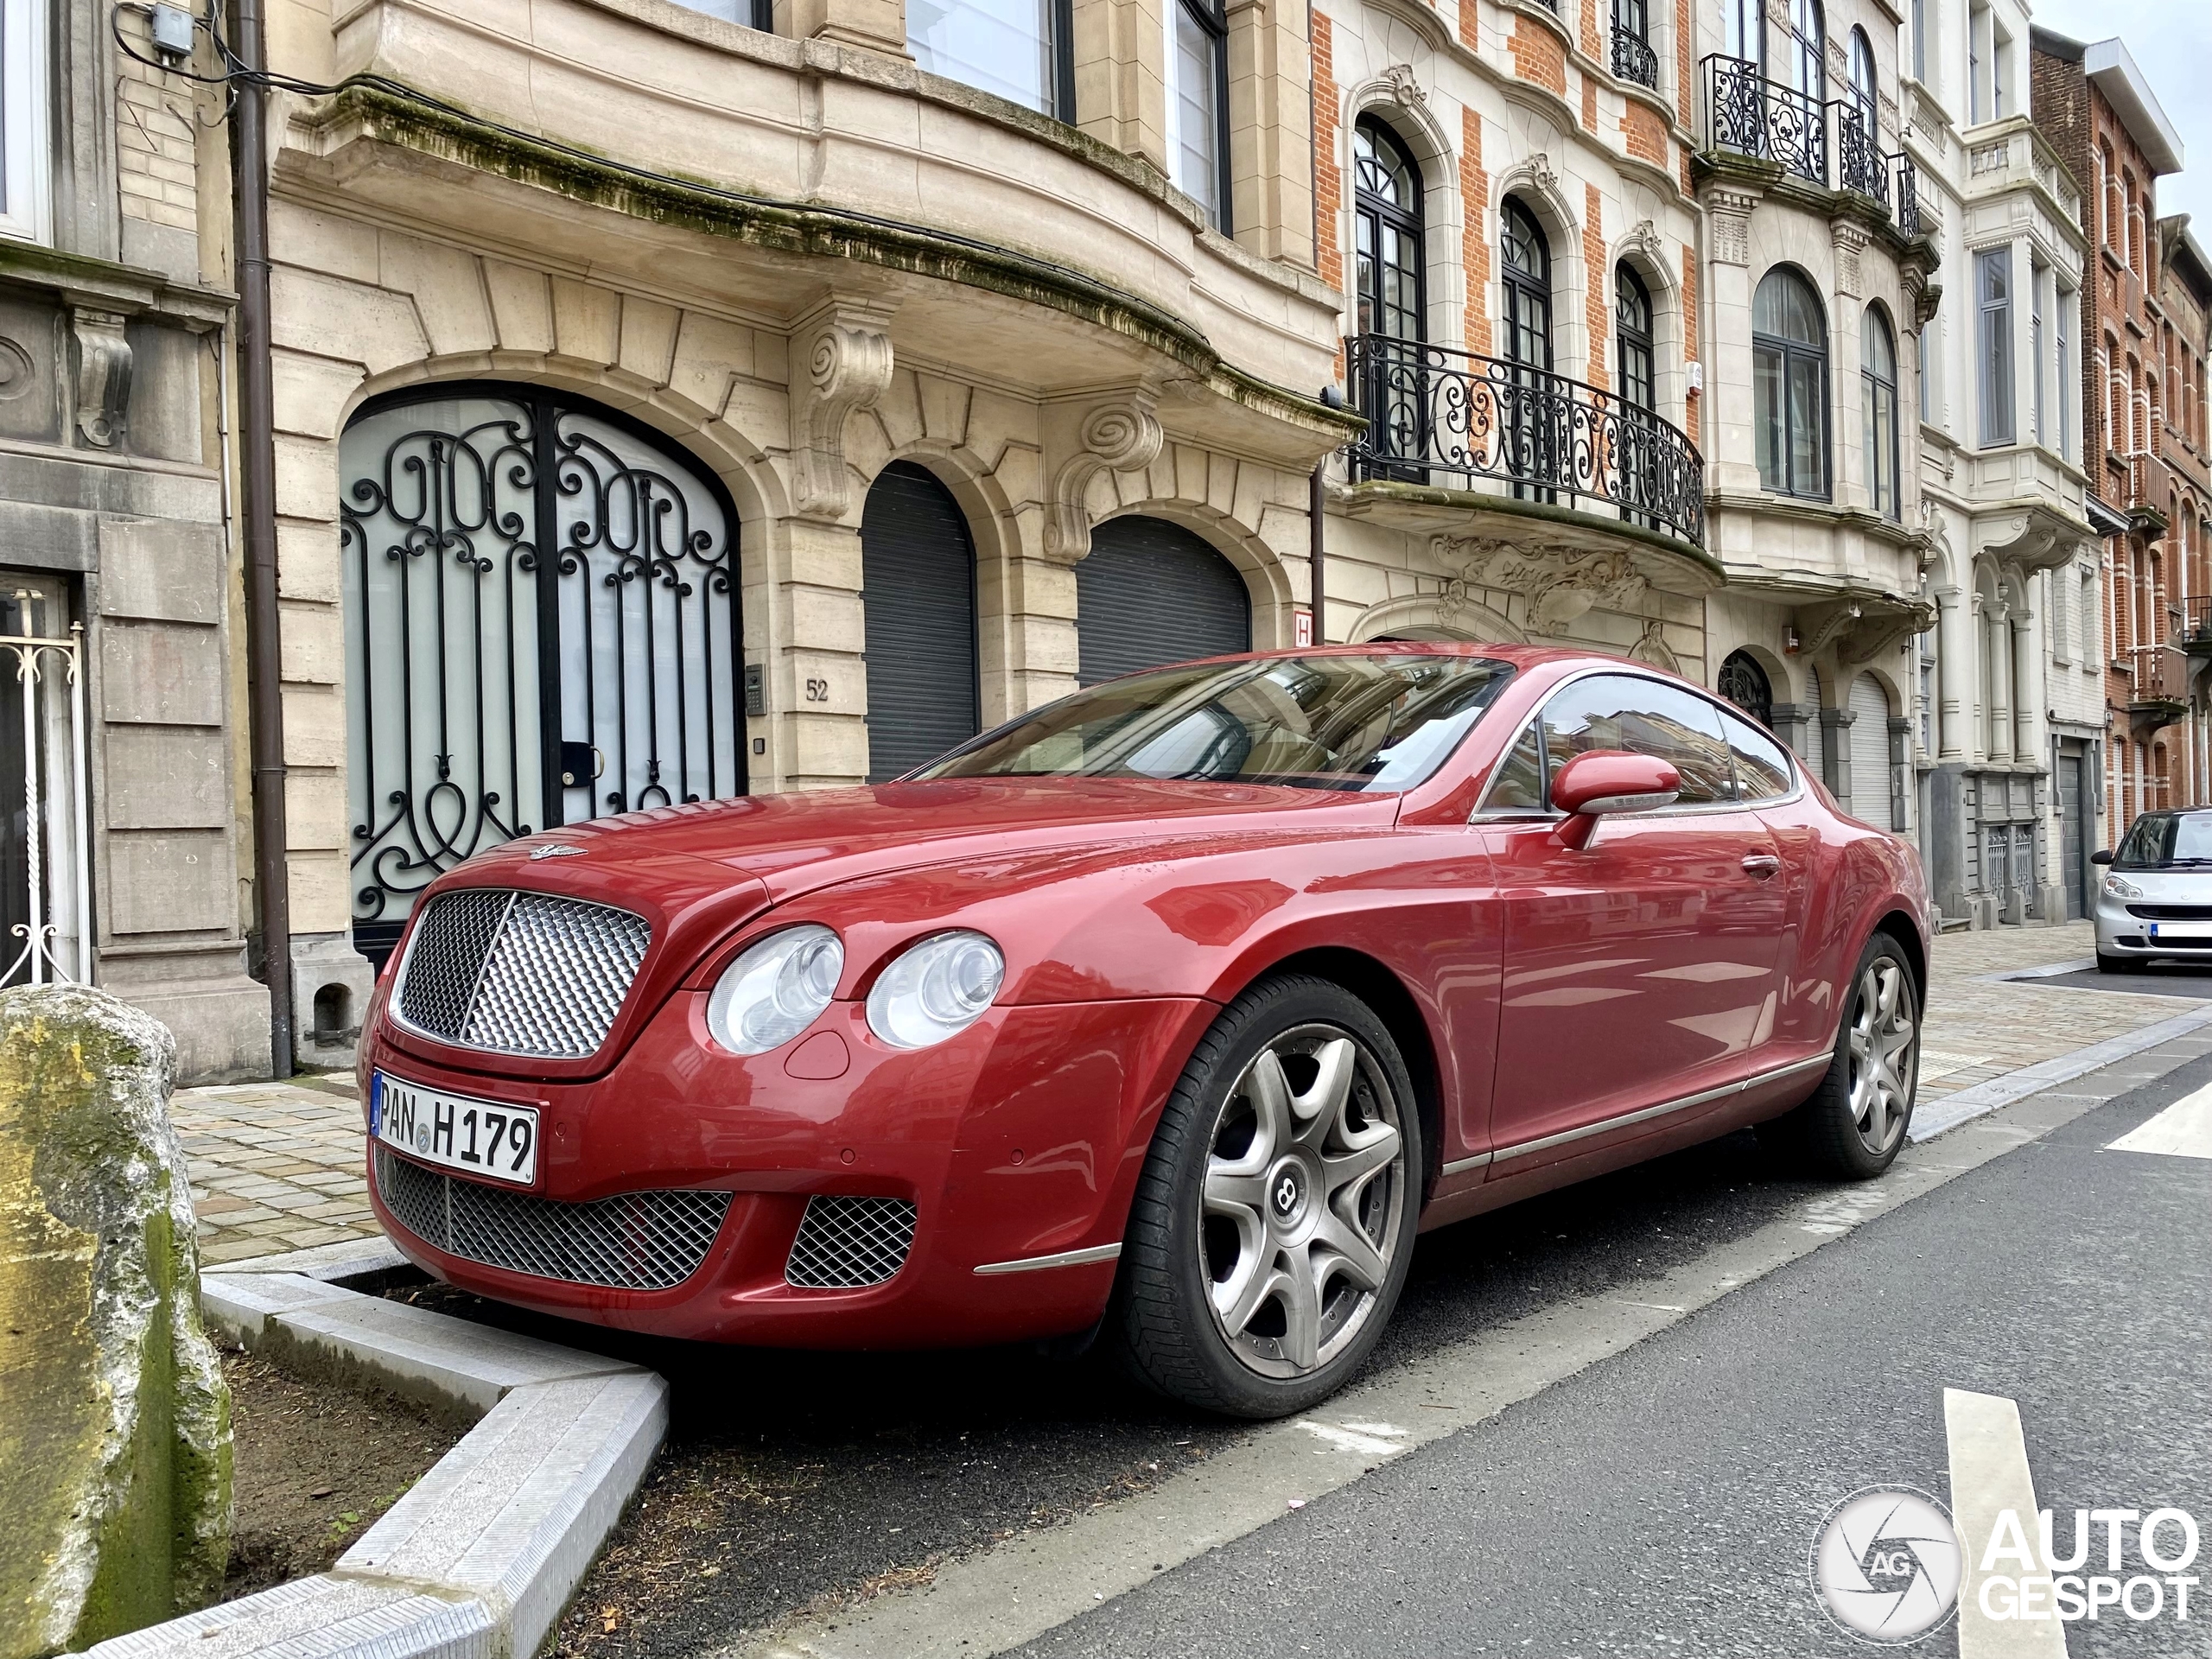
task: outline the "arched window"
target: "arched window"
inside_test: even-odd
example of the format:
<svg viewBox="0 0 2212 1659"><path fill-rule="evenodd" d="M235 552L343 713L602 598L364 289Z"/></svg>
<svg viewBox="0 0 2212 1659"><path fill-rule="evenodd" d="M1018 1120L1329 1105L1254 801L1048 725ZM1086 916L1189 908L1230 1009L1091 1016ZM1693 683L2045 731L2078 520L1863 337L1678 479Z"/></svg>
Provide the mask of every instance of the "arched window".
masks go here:
<svg viewBox="0 0 2212 1659"><path fill-rule="evenodd" d="M1862 324L1862 397L1864 435L1870 503L1875 512L1894 521L1901 520L1898 397L1895 346L1891 329L1879 307L1869 306Z"/></svg>
<svg viewBox="0 0 2212 1659"><path fill-rule="evenodd" d="M1819 0L1791 0L1792 39L1788 66L1789 85L1816 104L1827 100L1824 18Z"/></svg>
<svg viewBox="0 0 2212 1659"><path fill-rule="evenodd" d="M1511 362L1548 371L1551 368L1552 291L1548 240L1533 214L1517 199L1508 197L1503 206L1501 276L1504 302L1503 355Z"/></svg>
<svg viewBox="0 0 2212 1659"><path fill-rule="evenodd" d="M948 488L931 474L912 463L893 462L880 472L865 500L861 528L868 781L875 784L896 778L973 736L980 728L976 557L967 520Z"/></svg>
<svg viewBox="0 0 2212 1659"><path fill-rule="evenodd" d="M1621 491L1624 502L1649 504L1657 483L1653 418L1656 409L1656 357L1654 343L1654 308L1648 289L1631 266L1624 262L1617 264L1615 317L1619 398L1624 406L1618 437ZM1634 522L1646 522L1645 515L1631 511L1627 516Z"/></svg>
<svg viewBox="0 0 2212 1659"><path fill-rule="evenodd" d="M1772 693L1770 682L1762 665L1747 652L1739 650L1731 653L1722 663L1716 687L1720 696L1770 728L1772 721Z"/></svg>
<svg viewBox="0 0 2212 1659"><path fill-rule="evenodd" d="M1763 487L1781 493L1818 499L1828 499L1827 415L1827 335L1819 296L1802 276L1786 267L1776 267L1763 278L1755 294L1753 321L1754 372L1754 416L1757 453Z"/></svg>
<svg viewBox="0 0 2212 1659"><path fill-rule="evenodd" d="M1424 338L1424 241L1421 219L1422 192L1421 173L1394 134L1370 118L1362 118L1355 127L1357 332L1418 341Z"/></svg>
<svg viewBox="0 0 2212 1659"><path fill-rule="evenodd" d="M1878 134L1877 73L1872 49L1868 37L1862 28L1853 27L1851 36L1850 66L1852 105L1865 124L1865 130L1871 142Z"/></svg>
<svg viewBox="0 0 2212 1659"><path fill-rule="evenodd" d="M613 410L531 385L489 381L432 385L370 401L350 422L340 442L340 500L354 939L363 950L390 950L420 889L462 859L512 837L606 814L747 792L736 509L718 478L665 437Z"/></svg>
<svg viewBox="0 0 2212 1659"><path fill-rule="evenodd" d="M1658 60L1649 43L1649 0L1614 0L1611 66L1618 77L1656 89L1658 83Z"/></svg>

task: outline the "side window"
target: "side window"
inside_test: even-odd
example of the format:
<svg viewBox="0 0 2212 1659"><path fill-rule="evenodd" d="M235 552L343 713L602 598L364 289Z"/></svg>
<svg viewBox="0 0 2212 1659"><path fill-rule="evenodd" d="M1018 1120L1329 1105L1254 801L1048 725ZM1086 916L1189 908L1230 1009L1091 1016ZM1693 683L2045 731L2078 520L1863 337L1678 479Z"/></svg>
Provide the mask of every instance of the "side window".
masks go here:
<svg viewBox="0 0 2212 1659"><path fill-rule="evenodd" d="M1750 722L1722 711L1723 724L1733 758L1741 799L1752 802L1775 799L1789 794L1793 784L1786 753L1779 743Z"/></svg>
<svg viewBox="0 0 2212 1659"><path fill-rule="evenodd" d="M1531 724L1510 752L1499 761L1482 805L1484 811L1545 810L1546 785L1537 729Z"/></svg>
<svg viewBox="0 0 2212 1659"><path fill-rule="evenodd" d="M1682 777L1679 804L1700 806L1734 799L1732 762L1721 733L1721 711L1701 697L1639 677L1602 675L1571 683L1553 697L1541 715L1548 783L1567 761L1581 753L1603 750L1654 755L1675 766Z"/></svg>

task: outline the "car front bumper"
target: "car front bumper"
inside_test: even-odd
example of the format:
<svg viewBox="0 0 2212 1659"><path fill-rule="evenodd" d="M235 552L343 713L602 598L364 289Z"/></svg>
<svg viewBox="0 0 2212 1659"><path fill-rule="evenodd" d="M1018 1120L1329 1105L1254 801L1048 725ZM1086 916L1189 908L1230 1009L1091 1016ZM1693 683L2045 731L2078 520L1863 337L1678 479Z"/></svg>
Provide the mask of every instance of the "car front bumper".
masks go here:
<svg viewBox="0 0 2212 1659"><path fill-rule="evenodd" d="M2162 900L2127 900L2106 893L2101 879L2093 911L2097 952L2101 956L2117 957L2196 959L2212 963L2212 921L2162 920L2137 914L2135 909L2155 905L2176 908ZM2202 928L2209 937L2176 936L2172 930L2177 926Z"/></svg>
<svg viewBox="0 0 2212 1659"><path fill-rule="evenodd" d="M982 1344L1082 1331L1103 1313L1134 1184L1160 1107L1217 1007L1201 999L1158 999L995 1008L953 1040L922 1051L893 1050L873 1037L860 1004L835 1003L804 1037L762 1056L733 1057L706 1037L703 992L677 991L606 1074L587 1082L550 1084L517 1075L514 1061L462 1065L391 1028L378 1001L364 1037L361 1067L456 1096L538 1107L539 1173L531 1188L500 1188L442 1171L426 1179L452 1184L437 1225L423 1225L424 1164L378 1167L400 1154L371 1143L367 1181L378 1217L403 1253L435 1275L470 1291L546 1313L662 1336L788 1346L899 1347ZM695 1268L665 1289L590 1282L498 1264L520 1254L501 1227L542 1244L588 1219L600 1253L629 1208L639 1249L654 1242L651 1205L601 1204L621 1194L729 1194ZM866 1197L912 1205L912 1242L895 1271L879 1282L832 1289L793 1286L785 1274L812 1200Z"/></svg>

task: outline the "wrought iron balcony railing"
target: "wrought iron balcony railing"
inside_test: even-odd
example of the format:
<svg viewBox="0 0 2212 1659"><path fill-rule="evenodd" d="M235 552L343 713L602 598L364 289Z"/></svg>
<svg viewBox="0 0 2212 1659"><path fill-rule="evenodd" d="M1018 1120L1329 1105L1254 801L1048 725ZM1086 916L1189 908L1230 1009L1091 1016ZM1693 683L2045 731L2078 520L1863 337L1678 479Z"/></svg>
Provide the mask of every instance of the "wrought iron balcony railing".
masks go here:
<svg viewBox="0 0 2212 1659"><path fill-rule="evenodd" d="M1370 424L1347 451L1353 476L1492 493L1616 514L1621 520L1702 545L1703 461L1688 435L1658 415L1614 394L1560 375L1494 358L1374 334L1345 341L1352 403Z"/></svg>
<svg viewBox="0 0 2212 1659"><path fill-rule="evenodd" d="M1649 42L1642 36L1616 23L1612 32L1611 68L1617 77L1656 90L1659 83L1659 60Z"/></svg>
<svg viewBox="0 0 2212 1659"><path fill-rule="evenodd" d="M1714 149L1773 161L1791 175L1828 188L1854 192L1879 202L1904 233L1913 237L1921 232L1916 175L1909 157L1880 149L1878 128L1860 105L1848 99L1820 101L1802 91L1764 78L1756 64L1722 54L1704 60L1708 144Z"/></svg>
<svg viewBox="0 0 2212 1659"><path fill-rule="evenodd" d="M2194 596L2184 600L2184 613L2181 631L2182 644L2193 651L2201 652L2212 647L2212 596Z"/></svg>

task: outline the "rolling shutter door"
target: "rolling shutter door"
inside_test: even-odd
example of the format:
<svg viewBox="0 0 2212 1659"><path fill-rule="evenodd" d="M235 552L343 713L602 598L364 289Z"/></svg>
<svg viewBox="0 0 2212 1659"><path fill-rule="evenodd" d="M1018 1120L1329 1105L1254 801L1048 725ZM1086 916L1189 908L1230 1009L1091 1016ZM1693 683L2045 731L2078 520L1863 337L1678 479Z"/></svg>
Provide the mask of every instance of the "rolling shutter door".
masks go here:
<svg viewBox="0 0 2212 1659"><path fill-rule="evenodd" d="M894 462L881 471L866 499L861 531L869 783L894 779L972 736L979 728L974 550L964 517L944 485L918 466Z"/></svg>
<svg viewBox="0 0 2212 1659"><path fill-rule="evenodd" d="M1885 694L1872 676L1862 674L1852 683L1849 706L1854 718L1849 728L1852 791L1850 810L1853 817L1878 828L1894 829L1890 760L1889 706Z"/></svg>
<svg viewBox="0 0 2212 1659"><path fill-rule="evenodd" d="M1250 650L1249 600L1243 578L1228 561L1198 536L1160 519L1135 517L1109 520L1093 530L1091 552L1077 565L1078 620L1078 683L1086 687L1122 675L1198 658Z"/></svg>

